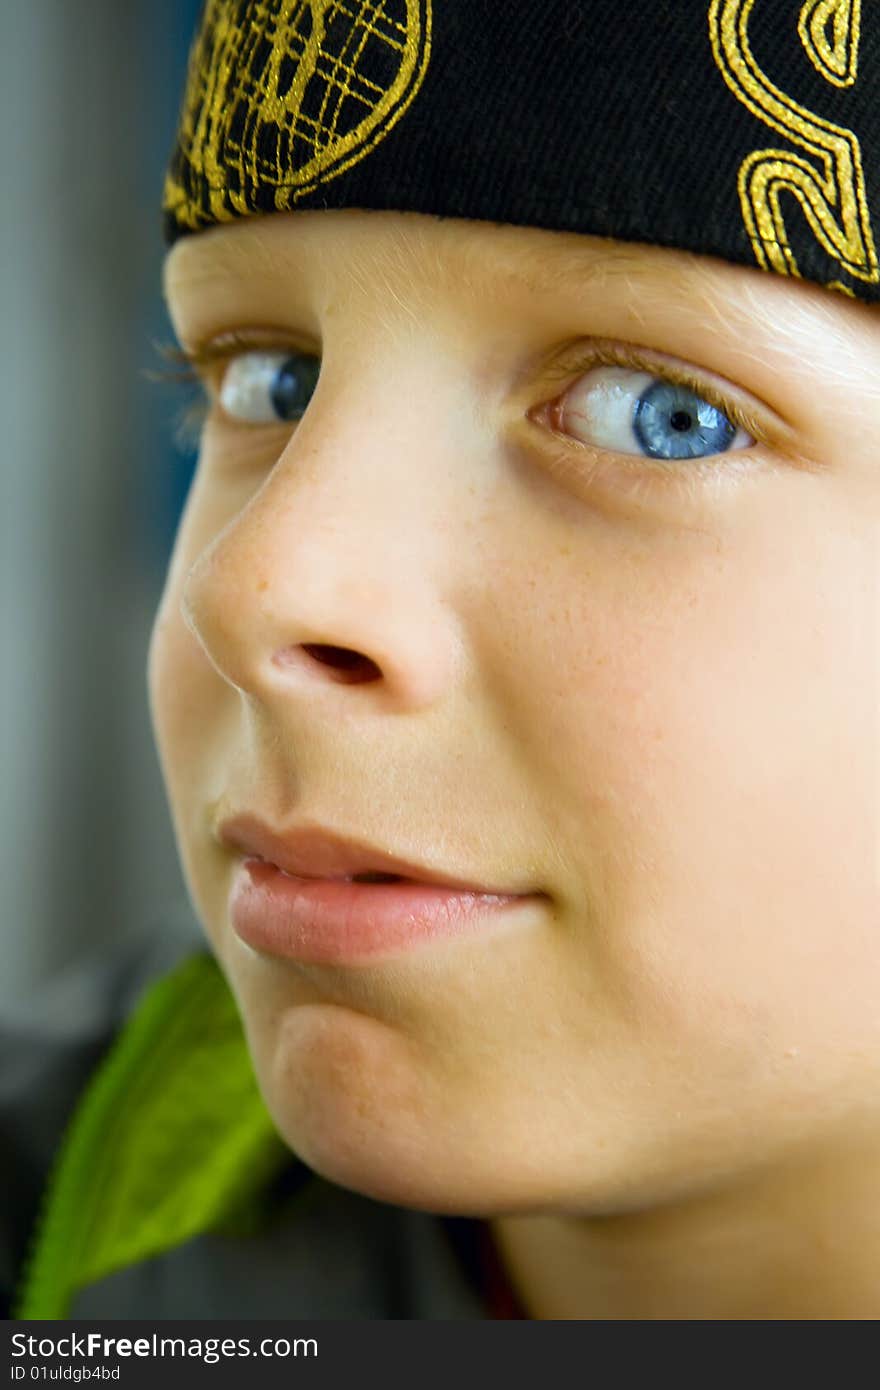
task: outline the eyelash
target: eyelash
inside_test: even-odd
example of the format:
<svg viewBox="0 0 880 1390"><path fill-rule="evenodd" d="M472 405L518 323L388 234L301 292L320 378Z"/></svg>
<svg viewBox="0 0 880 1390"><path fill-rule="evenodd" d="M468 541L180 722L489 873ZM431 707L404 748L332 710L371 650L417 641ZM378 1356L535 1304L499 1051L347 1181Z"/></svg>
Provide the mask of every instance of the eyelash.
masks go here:
<svg viewBox="0 0 880 1390"><path fill-rule="evenodd" d="M173 436L176 447L186 454L197 452L204 427L212 404L206 380L208 369L218 363L227 362L237 355L263 347L274 350L276 345L259 343L234 333L228 333L215 343L188 350L167 342L154 344L155 350L167 365L147 372L147 378L161 385L198 388L197 396L183 404L173 423Z"/></svg>
<svg viewBox="0 0 880 1390"><path fill-rule="evenodd" d="M564 444L553 460L557 473L584 481L585 463L591 476L607 473L609 455L636 485L656 483L691 495L711 481L717 480L722 466L725 473L751 471L751 465L740 458L747 449L689 460L687 469L678 461L663 461L640 455L614 454L550 430L550 438ZM174 423L175 444L185 452L195 452L212 404L205 379L209 368L249 351L305 351L284 343L259 341L231 332L215 342L189 351L170 343L155 344L157 352L171 366L146 373L152 380L171 385L201 387L199 397L186 403ZM648 355L620 345L600 343L571 360L564 360L542 378L546 383L564 380L573 385L582 375L599 366L618 366L646 372L691 391L718 409L738 428L744 429L759 444L769 443L760 421L743 407L726 399L722 392L684 364L662 367ZM725 459L723 466L717 463L719 456ZM549 403L558 400L563 389Z"/></svg>

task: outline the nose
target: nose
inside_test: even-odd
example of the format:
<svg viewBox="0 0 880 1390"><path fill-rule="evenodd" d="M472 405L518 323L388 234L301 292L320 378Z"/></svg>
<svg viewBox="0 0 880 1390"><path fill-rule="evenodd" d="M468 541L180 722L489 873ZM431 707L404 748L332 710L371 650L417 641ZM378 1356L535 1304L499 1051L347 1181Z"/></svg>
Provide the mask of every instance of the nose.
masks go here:
<svg viewBox="0 0 880 1390"><path fill-rule="evenodd" d="M265 702L345 684L368 687L372 695L411 709L438 701L459 665L462 644L446 588L456 502L441 432L431 433L416 409L402 410L400 389L388 400L387 377L384 403L374 382L336 393L320 382L307 410L259 490L204 549L190 569L181 596L182 617L222 678L239 690Z"/></svg>

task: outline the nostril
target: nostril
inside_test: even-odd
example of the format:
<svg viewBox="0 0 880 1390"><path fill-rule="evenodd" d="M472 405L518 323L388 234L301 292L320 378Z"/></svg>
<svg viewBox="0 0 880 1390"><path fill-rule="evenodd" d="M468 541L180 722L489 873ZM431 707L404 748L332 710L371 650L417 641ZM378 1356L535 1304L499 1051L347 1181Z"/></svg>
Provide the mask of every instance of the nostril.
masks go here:
<svg viewBox="0 0 880 1390"><path fill-rule="evenodd" d="M348 649L334 646L319 644L304 644L302 648L320 662L344 669L351 669L365 660L360 654Z"/></svg>
<svg viewBox="0 0 880 1390"><path fill-rule="evenodd" d="M310 644L302 645L302 650L321 664L332 668L338 675L339 679L351 683L358 681L368 681L376 679L380 674L379 669L373 661L354 650L326 644Z"/></svg>

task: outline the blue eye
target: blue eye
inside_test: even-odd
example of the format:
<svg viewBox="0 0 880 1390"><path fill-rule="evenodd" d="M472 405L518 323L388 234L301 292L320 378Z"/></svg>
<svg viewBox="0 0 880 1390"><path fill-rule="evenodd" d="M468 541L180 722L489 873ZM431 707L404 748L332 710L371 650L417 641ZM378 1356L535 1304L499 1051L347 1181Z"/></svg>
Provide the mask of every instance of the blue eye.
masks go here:
<svg viewBox="0 0 880 1390"><path fill-rule="evenodd" d="M304 414L316 386L320 370L320 359L306 354L283 352L254 351L240 353L230 360L224 372L219 394L219 401L225 413L236 419L252 423L288 422L298 420Z"/></svg>
<svg viewBox="0 0 880 1390"><path fill-rule="evenodd" d="M560 416L564 429L583 442L620 453L640 455L667 461L698 459L754 445L754 438L692 389L638 369L605 365L592 368L565 394Z"/></svg>
<svg viewBox="0 0 880 1390"><path fill-rule="evenodd" d="M688 388L658 379L639 397L634 410L632 426L636 438L650 457L668 459L696 458L723 452L729 449L737 433L736 426L720 411Z"/></svg>

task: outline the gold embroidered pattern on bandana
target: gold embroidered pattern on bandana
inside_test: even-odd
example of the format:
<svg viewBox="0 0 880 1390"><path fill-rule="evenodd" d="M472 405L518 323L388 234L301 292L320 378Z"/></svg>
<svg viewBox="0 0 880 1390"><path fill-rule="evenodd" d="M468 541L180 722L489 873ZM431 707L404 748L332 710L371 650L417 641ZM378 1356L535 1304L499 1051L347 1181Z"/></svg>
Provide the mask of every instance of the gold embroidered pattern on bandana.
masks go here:
<svg viewBox="0 0 880 1390"><path fill-rule="evenodd" d="M826 80L840 87L849 87L856 81L857 73L861 12L861 0L808 0L801 12L798 29L802 43L812 63ZM831 28L831 37L829 42L829 24Z"/></svg>
<svg viewBox="0 0 880 1390"><path fill-rule="evenodd" d="M431 0L216 0L208 0L201 26L191 53L179 137L185 179L168 174L162 204L182 224L193 229L255 211L254 190L273 187L276 210L289 209L319 185L363 159L401 117L421 87L431 52ZM190 189L199 188L209 208Z"/></svg>
<svg viewBox="0 0 880 1390"><path fill-rule="evenodd" d="M819 243L850 277L877 284L880 275L869 215L860 144L854 132L810 112L774 85L757 64L749 44L748 25L756 0L713 0L708 14L714 58L729 88L752 113L811 157L773 148L754 151L740 164L738 187L744 222L759 266L782 274L800 276L788 237L779 201L783 190L796 197ZM807 0L800 10L798 33L810 62L825 80L839 87L852 86L857 79L860 32L860 0ZM852 293L843 283L835 280L830 287Z"/></svg>

